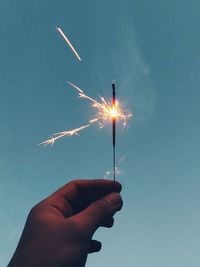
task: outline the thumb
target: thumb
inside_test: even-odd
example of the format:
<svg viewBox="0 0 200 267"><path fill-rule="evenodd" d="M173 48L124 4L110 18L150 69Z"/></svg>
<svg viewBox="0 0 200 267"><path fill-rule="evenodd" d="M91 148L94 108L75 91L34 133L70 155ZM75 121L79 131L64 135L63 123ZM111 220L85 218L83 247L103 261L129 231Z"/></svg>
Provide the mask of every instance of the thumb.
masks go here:
<svg viewBox="0 0 200 267"><path fill-rule="evenodd" d="M73 219L77 221L75 222L80 224L80 228L85 232L87 232L87 234L92 235L99 226L103 226L103 222L108 218L111 217L118 211L122 208L123 202L121 197L120 194L115 192L116 193L111 193L92 203L84 210L76 215L75 215Z"/></svg>

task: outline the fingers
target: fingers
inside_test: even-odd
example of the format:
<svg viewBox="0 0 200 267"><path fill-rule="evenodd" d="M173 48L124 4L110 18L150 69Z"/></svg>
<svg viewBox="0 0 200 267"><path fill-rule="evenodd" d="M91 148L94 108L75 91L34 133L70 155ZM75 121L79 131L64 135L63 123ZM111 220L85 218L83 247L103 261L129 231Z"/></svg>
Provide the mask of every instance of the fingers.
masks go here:
<svg viewBox="0 0 200 267"><path fill-rule="evenodd" d="M121 190L121 184L117 182L109 180L102 179L99 179L95 180L75 180L67 184L58 190L47 199L50 199L53 203L55 199L58 200L58 197L64 198L66 202L70 204L70 205L76 213L80 211L86 207L92 202L108 194L112 192L120 192ZM65 211L63 207L64 212L66 212L66 209Z"/></svg>
<svg viewBox="0 0 200 267"><path fill-rule="evenodd" d="M100 242L96 240L91 240L89 249L88 253L100 252L98 251L100 251L102 246L101 242Z"/></svg>
<svg viewBox="0 0 200 267"><path fill-rule="evenodd" d="M54 193L55 194L62 195L62 196L67 198L68 201L74 202L81 199L81 198L88 197L97 196L102 196L114 191L119 192L121 191L121 185L120 183L109 180L101 179L97 179L95 180L75 180L71 182L64 186Z"/></svg>
<svg viewBox="0 0 200 267"><path fill-rule="evenodd" d="M120 194L115 192L116 193L111 193L105 196L89 205L86 209L81 212L73 217L73 219L75 223L80 225L80 228L84 231L90 236L92 236L96 229L100 226L102 226L111 227L113 223L113 219L111 219L114 214L122 208L123 203Z"/></svg>

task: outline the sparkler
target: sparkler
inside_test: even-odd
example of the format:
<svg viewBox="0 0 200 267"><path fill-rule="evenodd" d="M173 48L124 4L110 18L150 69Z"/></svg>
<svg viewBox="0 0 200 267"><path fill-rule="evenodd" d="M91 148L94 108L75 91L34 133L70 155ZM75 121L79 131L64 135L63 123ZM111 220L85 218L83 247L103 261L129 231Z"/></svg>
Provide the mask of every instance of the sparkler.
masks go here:
<svg viewBox="0 0 200 267"><path fill-rule="evenodd" d="M78 95L79 98L83 99L88 100L93 108L96 109L97 113L96 117L88 121L88 123L77 128L69 130L56 133L49 139L39 144L46 146L47 145L52 145L59 139L63 137L71 136L75 135L79 135L79 132L86 128L87 128L93 124L97 123L98 124L100 128L104 127L107 123L112 122L112 132L113 154L113 180L115 180L116 172L115 152L116 140L116 123L117 121L121 121L125 127L129 118L132 117L132 114L126 110L127 111L123 111L120 106L118 101L116 100L115 93L115 85L116 84L112 83L112 102L107 101L104 97L100 96L99 95L100 101L98 101L89 96L80 88L76 85L70 82L68 82L69 85L77 91Z"/></svg>
<svg viewBox="0 0 200 267"><path fill-rule="evenodd" d="M75 135L79 135L79 132L95 123L98 123L99 127L102 128L110 121L112 122L112 133L113 155L113 180L117 179L116 178L116 174L117 170L116 165L116 122L118 121L122 121L125 128L128 118L132 117L132 114L126 110L127 111L123 111L120 106L118 101L116 100L115 83L112 83L112 102L107 101L103 96L99 96L100 100L98 101L89 96L80 88L74 84L70 82L67 83L76 90L78 94L78 97L89 101L91 105L97 112L97 116L90 120L86 124L74 129L69 130L56 133L49 139L39 144L45 146L49 145L53 145L57 140L63 137L71 136ZM82 61L79 55L67 37L64 33L61 28L57 27L56 29L63 38L79 61Z"/></svg>
<svg viewBox="0 0 200 267"><path fill-rule="evenodd" d="M113 151L113 179L115 182L116 170L116 164L115 160L116 156L116 152L115 148L116 144L116 117L117 113L116 106L116 95L115 88L115 84L113 81L112 86L112 105L113 109L112 114L112 135Z"/></svg>

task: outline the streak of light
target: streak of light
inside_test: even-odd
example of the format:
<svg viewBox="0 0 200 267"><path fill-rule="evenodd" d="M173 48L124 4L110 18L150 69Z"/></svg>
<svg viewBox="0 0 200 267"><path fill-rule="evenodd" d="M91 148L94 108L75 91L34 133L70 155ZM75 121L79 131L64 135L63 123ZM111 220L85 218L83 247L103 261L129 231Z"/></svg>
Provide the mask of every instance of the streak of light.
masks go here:
<svg viewBox="0 0 200 267"><path fill-rule="evenodd" d="M79 55L69 40L64 33L61 28L57 27L56 29L64 39L71 49L75 55L78 59L80 62L81 60L81 59Z"/></svg>
<svg viewBox="0 0 200 267"><path fill-rule="evenodd" d="M49 139L45 141L40 143L39 145L45 145L43 146L52 145L56 142L54 141L56 141L61 138L65 136L68 136L79 135L78 133L82 130L90 126L89 123L88 125L84 125L78 128L72 129L67 131L63 131L58 133L55 133L54 136L53 136Z"/></svg>

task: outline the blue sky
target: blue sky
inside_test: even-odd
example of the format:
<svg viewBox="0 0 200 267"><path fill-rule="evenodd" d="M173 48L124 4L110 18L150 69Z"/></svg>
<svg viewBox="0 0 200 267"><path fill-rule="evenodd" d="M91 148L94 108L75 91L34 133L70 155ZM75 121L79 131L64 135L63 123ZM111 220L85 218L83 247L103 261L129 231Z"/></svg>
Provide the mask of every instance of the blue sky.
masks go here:
<svg viewBox="0 0 200 267"><path fill-rule="evenodd" d="M130 121L127 129L118 128L117 145L117 159L124 158L119 164L121 172L119 179L123 186L124 209L116 216L115 225L112 230L100 229L95 237L103 242L102 252L89 257L87 266L144 267L150 266L159 267L200 266L200 233L199 188L200 126L199 121L200 77L199 72L200 66L199 1L191 0L109 1L88 0L84 1L38 1L20 0L16 2L1 0L0 5L0 178L0 266L6 265L16 246L29 210L36 203L62 185L75 178L103 178L107 170L111 169L112 163L111 130L109 126L100 130L94 126L82 132L80 137L73 137L61 140L52 147L44 148L36 145L56 132L77 127L91 118L91 110L86 103L76 98L76 93L67 85L67 81L74 82L95 98L100 94L110 99L112 79L116 79L117 95L124 106L134 113L134 118ZM55 26L60 26L66 33L83 58L82 62L78 61L55 30Z"/></svg>

